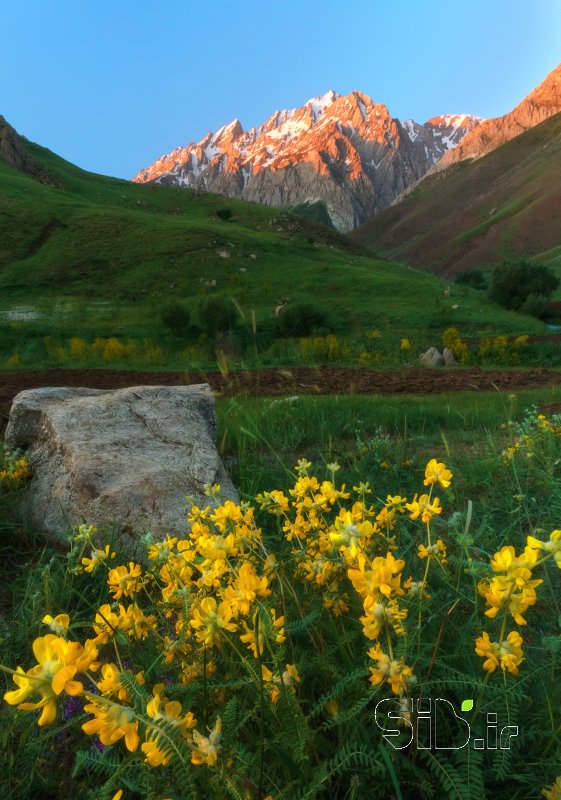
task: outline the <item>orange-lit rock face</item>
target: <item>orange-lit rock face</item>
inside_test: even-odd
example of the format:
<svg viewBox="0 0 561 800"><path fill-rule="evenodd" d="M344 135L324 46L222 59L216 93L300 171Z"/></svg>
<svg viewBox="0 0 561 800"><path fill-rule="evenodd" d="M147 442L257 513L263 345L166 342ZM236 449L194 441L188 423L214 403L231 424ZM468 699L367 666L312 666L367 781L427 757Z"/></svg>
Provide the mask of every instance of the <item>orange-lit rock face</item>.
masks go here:
<svg viewBox="0 0 561 800"><path fill-rule="evenodd" d="M189 186L284 207L303 202L324 201L336 227L347 231L390 203L413 182L419 179L451 147L455 146L480 120L464 115L435 118L422 126L410 120L403 123L393 119L385 105L375 103L367 96L357 90L344 97L330 91L296 109L275 112L263 125L244 131L238 119L201 140L162 157L134 177L137 182L157 181L171 185Z"/></svg>
<svg viewBox="0 0 561 800"><path fill-rule="evenodd" d="M543 82L506 115L484 121L481 125L468 133L457 148L444 154L437 166L438 170L446 168L451 164L464 159L481 157L518 135L561 111L561 64L547 76Z"/></svg>

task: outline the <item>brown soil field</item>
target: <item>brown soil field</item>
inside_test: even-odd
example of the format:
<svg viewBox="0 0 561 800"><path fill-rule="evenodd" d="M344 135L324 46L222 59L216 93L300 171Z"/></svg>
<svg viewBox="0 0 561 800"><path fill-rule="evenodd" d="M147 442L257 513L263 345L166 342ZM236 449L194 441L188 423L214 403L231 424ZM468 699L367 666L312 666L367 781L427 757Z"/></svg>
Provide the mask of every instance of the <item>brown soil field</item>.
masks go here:
<svg viewBox="0 0 561 800"><path fill-rule="evenodd" d="M38 371L0 371L0 428L5 425L14 396L22 390L43 387L66 386L111 389L142 385L183 385L189 383L208 383L217 396L231 397L240 395L257 396L281 396L305 394L430 394L460 391L510 390L545 387L561 383L561 372L542 368L519 370L484 370L476 368L448 368L429 369L416 367L387 370L323 366L231 372L223 375L219 372L147 372L93 369L87 370L57 369Z"/></svg>

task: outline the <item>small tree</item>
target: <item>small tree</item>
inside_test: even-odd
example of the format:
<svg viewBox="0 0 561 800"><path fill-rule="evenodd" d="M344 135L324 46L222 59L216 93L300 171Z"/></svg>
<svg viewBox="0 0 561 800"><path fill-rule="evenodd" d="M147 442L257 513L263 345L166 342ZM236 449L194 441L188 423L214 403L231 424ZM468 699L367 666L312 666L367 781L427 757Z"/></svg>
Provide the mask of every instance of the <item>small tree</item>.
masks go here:
<svg viewBox="0 0 561 800"><path fill-rule="evenodd" d="M541 294L531 293L520 308L521 313L540 318L544 315L548 298Z"/></svg>
<svg viewBox="0 0 561 800"><path fill-rule="evenodd" d="M278 321L278 330L280 335L284 337L306 337L318 329L326 327L327 321L327 317L324 311L311 303L299 303L288 306L281 311Z"/></svg>
<svg viewBox="0 0 561 800"><path fill-rule="evenodd" d="M173 302L163 308L161 312L161 321L164 326L169 329L173 336L179 337L183 337L188 335L190 331L190 313L188 308L177 302Z"/></svg>
<svg viewBox="0 0 561 800"><path fill-rule="evenodd" d="M489 295L492 300L504 307L511 310L520 310L531 295L541 295L545 299L549 299L559 284L559 280L551 268L544 265L535 265L525 261L518 262L506 262L499 266L493 271Z"/></svg>
<svg viewBox="0 0 561 800"><path fill-rule="evenodd" d="M234 214L233 210L228 207L220 207L216 212L216 216L223 221L227 222L231 222L233 218Z"/></svg>
<svg viewBox="0 0 561 800"><path fill-rule="evenodd" d="M472 270L466 270L457 274L456 278L456 282L463 285L466 285L477 290L484 290L486 286L484 273L481 270L476 269Z"/></svg>
<svg viewBox="0 0 561 800"><path fill-rule="evenodd" d="M209 336L214 336L218 333L224 333L231 330L233 326L233 307L231 301L222 297L209 297L200 302L199 309L199 318L201 326Z"/></svg>

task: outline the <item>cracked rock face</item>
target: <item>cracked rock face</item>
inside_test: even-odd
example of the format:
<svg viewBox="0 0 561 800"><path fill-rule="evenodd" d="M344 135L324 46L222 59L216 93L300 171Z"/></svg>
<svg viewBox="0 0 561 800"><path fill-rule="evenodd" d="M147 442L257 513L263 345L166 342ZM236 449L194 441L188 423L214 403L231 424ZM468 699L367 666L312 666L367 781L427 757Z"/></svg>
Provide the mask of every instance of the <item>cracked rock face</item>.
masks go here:
<svg viewBox="0 0 561 800"><path fill-rule="evenodd" d="M15 396L6 433L6 448L26 450L33 476L26 491L32 524L52 539L57 539L76 525L83 523L112 527L127 542L130 535L150 531L162 538L167 533L184 535L187 495L198 505L207 506L211 502L204 494L204 484L219 483L222 488L221 497L238 501L237 493L226 472L216 448L216 423L213 399L207 384L181 387L135 387L111 391L74 388L48 388L24 391Z"/></svg>

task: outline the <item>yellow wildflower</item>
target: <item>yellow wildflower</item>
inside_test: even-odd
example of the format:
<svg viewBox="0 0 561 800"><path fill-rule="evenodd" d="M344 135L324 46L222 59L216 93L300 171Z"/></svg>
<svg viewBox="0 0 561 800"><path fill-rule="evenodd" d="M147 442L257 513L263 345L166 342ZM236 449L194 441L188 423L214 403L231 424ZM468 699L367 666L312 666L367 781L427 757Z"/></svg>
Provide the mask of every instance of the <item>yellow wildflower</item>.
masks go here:
<svg viewBox="0 0 561 800"><path fill-rule="evenodd" d="M177 537L170 537L168 533L164 541L154 543L148 547L148 559L156 561L166 561L173 552L174 548L178 541Z"/></svg>
<svg viewBox="0 0 561 800"><path fill-rule="evenodd" d="M523 625L527 623L522 615L528 608L536 603L537 599L535 588L543 582L541 579L527 582L520 591L515 591L515 585L501 576L498 576L490 580L484 578L478 585L478 591L484 597L489 608L485 611L485 615L490 618L495 618L501 609L507 608L518 625Z"/></svg>
<svg viewBox="0 0 561 800"><path fill-rule="evenodd" d="M70 623L70 618L68 614L60 614L53 618L52 616L47 614L43 617L42 621L44 624L48 624L51 631L58 636L65 638L67 634Z"/></svg>
<svg viewBox="0 0 561 800"><path fill-rule="evenodd" d="M386 624L392 627L398 635L404 635L404 629L401 621L406 618L408 613L407 609L400 609L396 600L392 599L386 602L369 594L364 600L363 604L365 615L359 618L363 626L363 632L366 637L371 640L377 639L384 628Z"/></svg>
<svg viewBox="0 0 561 800"><path fill-rule="evenodd" d="M112 595L114 600L118 600L123 596L132 598L144 585L141 575L141 566L129 561L129 567L119 566L109 571L108 580L109 590Z"/></svg>
<svg viewBox="0 0 561 800"><path fill-rule="evenodd" d="M542 796L546 798L546 800L561 800L561 775L556 780L551 786L543 788L541 792Z"/></svg>
<svg viewBox="0 0 561 800"><path fill-rule="evenodd" d="M443 488L449 488L453 474L449 469L447 469L445 463L439 462L435 459L432 459L426 464L424 485L427 486L435 484L438 482Z"/></svg>
<svg viewBox="0 0 561 800"><path fill-rule="evenodd" d="M499 665L503 671L507 671L514 675L518 675L518 667L523 660L522 642L522 638L518 632L514 631L509 633L506 639L501 642L492 642L489 637L488 633L484 632L476 641L475 652L480 656L485 658L483 669L491 673L494 672Z"/></svg>
<svg viewBox="0 0 561 800"><path fill-rule="evenodd" d="M181 704L177 701L170 701L163 697L159 689L163 689L163 685L156 685L153 690L154 697L148 703L146 709L148 716L156 722L163 721L173 725L185 736L196 725L197 721L194 715L190 711L183 715L183 710Z"/></svg>
<svg viewBox="0 0 561 800"><path fill-rule="evenodd" d="M552 555L558 567L561 568L561 530L555 529L550 535L548 542L543 542L532 536L527 536L527 546L536 550L541 550L548 554Z"/></svg>
<svg viewBox="0 0 561 800"><path fill-rule="evenodd" d="M259 647L259 654L263 654L265 639L264 624L259 624L259 641L257 642L255 627L251 630L244 621L243 625L246 632L240 635L240 639L252 652L257 659ZM284 615L277 618L275 609L270 609L274 636L274 639L277 644L281 644L285 642L286 638L284 626ZM253 620L254 626L256 621L255 614Z"/></svg>
<svg viewBox="0 0 561 800"><path fill-rule="evenodd" d="M417 495L415 495L412 503L407 503L406 507L410 512L410 518L415 521L420 515L423 523L428 524L431 520L433 515L442 513L442 509L439 504L440 504L439 498L434 498L431 504L428 494L422 494L417 501Z"/></svg>
<svg viewBox="0 0 561 800"><path fill-rule="evenodd" d="M351 512L343 510L335 521L334 526L335 530L329 531L329 537L333 545L341 549L347 547L351 557L355 558L360 549L359 543L371 536L373 532L373 525L367 520L356 525Z"/></svg>
<svg viewBox="0 0 561 800"><path fill-rule="evenodd" d="M121 673L119 669L115 664L110 663L102 665L101 670L101 679L98 680L98 688L103 694L112 695L116 695L119 700L126 702L130 702L130 697L126 688L121 682ZM136 679L142 686L144 683L144 678L141 672L136 675Z"/></svg>
<svg viewBox="0 0 561 800"><path fill-rule="evenodd" d="M63 691L72 696L79 696L84 692L83 684L79 681L74 680L76 674L97 666L92 663L97 655L97 650L90 639L83 646L77 642L70 642L53 634L48 634L43 637L38 637L33 643L33 651L38 664L26 672L19 666L13 679L19 689L6 692L3 699L11 705L17 705L19 710L35 710L41 708L42 712L38 721L39 726L50 724L56 719L56 699ZM40 694L41 698L37 703L24 702L34 694Z"/></svg>
<svg viewBox="0 0 561 800"><path fill-rule="evenodd" d="M414 681L412 668L406 665L402 658L396 660L384 653L379 645L377 645L368 651L369 657L377 662L375 667L370 667L371 676L369 681L374 685L380 685L385 682L389 684L393 693L399 696L404 695L408 690L409 685Z"/></svg>
<svg viewBox="0 0 561 800"><path fill-rule="evenodd" d="M524 553L517 557L513 546L503 546L500 551L496 552L490 562L492 569L496 572L505 572L507 579L514 581L520 589L531 579L531 570L536 563L538 558L538 551L530 546L526 546Z"/></svg>
<svg viewBox="0 0 561 800"><path fill-rule="evenodd" d="M382 595L389 598L393 594L397 596L404 595L400 585L402 571L405 565L404 560L398 560L389 552L385 557L376 557L368 564L365 556L361 554L358 558L358 569L348 569L347 574L358 594L364 598L368 595L375 597Z"/></svg>
<svg viewBox="0 0 561 800"><path fill-rule="evenodd" d="M106 698L87 695L88 699L92 701L84 707L85 711L94 715L93 719L86 721L82 726L82 730L88 735L98 734L101 743L107 746L112 745L124 737L125 745L129 752L135 752L139 744L138 723L135 719L135 714L132 708L111 701Z"/></svg>
<svg viewBox="0 0 561 800"><path fill-rule="evenodd" d="M273 703L277 703L281 692L281 686L284 686L294 691L294 684L301 681L296 665L292 664L287 664L282 676L273 674L265 665L262 665L262 676L264 681L271 693L271 699Z"/></svg>
<svg viewBox="0 0 561 800"><path fill-rule="evenodd" d="M221 719L217 718L216 722L208 737L203 737L197 730L193 731L193 741L196 748L192 753L191 759L193 764L199 765L206 764L213 767L216 763L220 746L221 732Z"/></svg>
<svg viewBox="0 0 561 800"><path fill-rule="evenodd" d="M92 549L91 558L84 557L81 562L84 566L84 571L90 573L91 573L100 565L110 558L112 559L116 557L116 552L110 552L110 546L107 544L103 550L97 549Z"/></svg>
<svg viewBox="0 0 561 800"><path fill-rule="evenodd" d="M190 626L196 630L195 635L198 641L206 646L212 646L220 640L222 630L227 630L233 632L237 630L237 625L230 621L232 617L232 611L228 602L222 601L218 606L214 597L206 597L196 606L191 609L191 615Z"/></svg>
<svg viewBox="0 0 561 800"><path fill-rule="evenodd" d="M436 543L426 546L422 544L419 544L418 549L418 555L420 559L429 558L435 558L443 564L446 563L447 558L446 547L442 539L438 539Z"/></svg>
<svg viewBox="0 0 561 800"><path fill-rule="evenodd" d="M260 578L256 573L254 566L246 560L239 569L237 577L233 584L226 588L222 594L223 600L230 604L234 616L240 615L248 615L250 607L257 597L263 597L271 595L271 591L268 587L268 579L264 576Z"/></svg>

